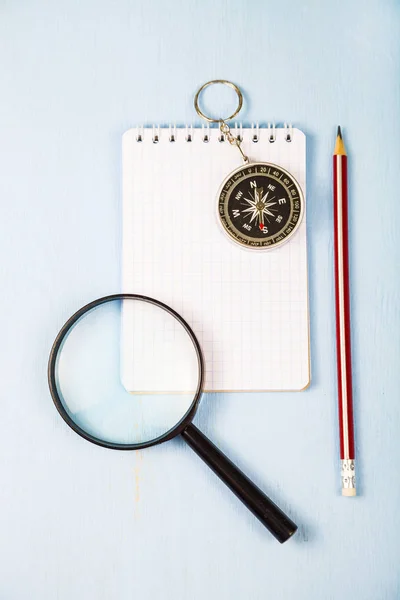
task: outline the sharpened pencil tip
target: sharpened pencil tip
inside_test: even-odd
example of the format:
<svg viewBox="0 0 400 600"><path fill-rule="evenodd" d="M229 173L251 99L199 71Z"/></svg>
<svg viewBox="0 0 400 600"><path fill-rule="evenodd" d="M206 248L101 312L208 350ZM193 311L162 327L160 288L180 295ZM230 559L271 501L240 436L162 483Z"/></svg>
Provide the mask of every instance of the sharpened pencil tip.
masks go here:
<svg viewBox="0 0 400 600"><path fill-rule="evenodd" d="M341 128L342 127L338 126L335 146L334 155L347 155L343 139L342 138Z"/></svg>

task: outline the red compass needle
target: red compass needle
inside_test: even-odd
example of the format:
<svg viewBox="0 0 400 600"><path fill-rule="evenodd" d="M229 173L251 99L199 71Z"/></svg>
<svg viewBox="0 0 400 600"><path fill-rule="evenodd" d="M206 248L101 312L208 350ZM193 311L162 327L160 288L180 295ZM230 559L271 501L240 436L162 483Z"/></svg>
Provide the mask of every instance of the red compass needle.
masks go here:
<svg viewBox="0 0 400 600"><path fill-rule="evenodd" d="M255 197L256 209L258 210L259 214L259 228L261 231L264 229L263 216L264 218L263 208L259 208L260 204L262 204L261 197L262 197L263 189L257 189L256 187L255 192Z"/></svg>

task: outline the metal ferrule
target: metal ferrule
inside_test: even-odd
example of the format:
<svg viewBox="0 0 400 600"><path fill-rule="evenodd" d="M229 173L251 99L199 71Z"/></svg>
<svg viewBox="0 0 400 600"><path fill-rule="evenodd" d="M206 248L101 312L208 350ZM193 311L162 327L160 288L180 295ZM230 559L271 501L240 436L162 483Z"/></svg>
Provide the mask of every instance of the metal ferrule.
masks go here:
<svg viewBox="0 0 400 600"><path fill-rule="evenodd" d="M342 459L341 462L341 474L342 490L354 490L355 492L356 486L355 461L351 459Z"/></svg>

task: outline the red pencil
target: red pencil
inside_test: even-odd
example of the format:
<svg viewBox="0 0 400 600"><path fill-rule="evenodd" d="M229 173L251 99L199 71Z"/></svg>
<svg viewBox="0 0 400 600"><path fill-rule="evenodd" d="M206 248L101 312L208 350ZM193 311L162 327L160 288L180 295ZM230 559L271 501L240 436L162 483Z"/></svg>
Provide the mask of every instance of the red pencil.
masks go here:
<svg viewBox="0 0 400 600"><path fill-rule="evenodd" d="M338 394L341 470L342 496L356 496L354 433L352 391L352 378L350 324L349 260L348 244L348 206L347 183L347 155L339 126L333 159L334 199L334 241L335 275L336 331Z"/></svg>

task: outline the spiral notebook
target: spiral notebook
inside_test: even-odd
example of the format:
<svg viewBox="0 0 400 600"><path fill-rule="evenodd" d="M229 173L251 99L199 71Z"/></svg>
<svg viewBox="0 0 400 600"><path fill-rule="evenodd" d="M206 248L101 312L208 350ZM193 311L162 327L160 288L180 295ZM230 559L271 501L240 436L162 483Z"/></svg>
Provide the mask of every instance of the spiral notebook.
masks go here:
<svg viewBox="0 0 400 600"><path fill-rule="evenodd" d="M217 129L193 128L154 127L129 129L123 136L123 291L155 297L175 309L191 325L203 349L206 368L205 390L210 391L262 391L301 390L309 386L310 376L306 221L305 215L296 234L283 246L269 251L247 250L231 241L217 223L216 198L219 187L227 175L241 164L239 152L225 140ZM306 138L300 130L289 127L256 127L242 128L236 125L236 133L242 136L242 147L251 160L273 163L286 169L296 178L305 196L306 158ZM129 391L136 392L135 381L129 361L133 346L140 337L125 332L123 344L123 382Z"/></svg>

